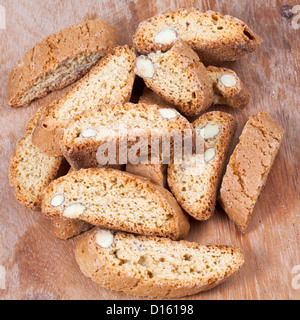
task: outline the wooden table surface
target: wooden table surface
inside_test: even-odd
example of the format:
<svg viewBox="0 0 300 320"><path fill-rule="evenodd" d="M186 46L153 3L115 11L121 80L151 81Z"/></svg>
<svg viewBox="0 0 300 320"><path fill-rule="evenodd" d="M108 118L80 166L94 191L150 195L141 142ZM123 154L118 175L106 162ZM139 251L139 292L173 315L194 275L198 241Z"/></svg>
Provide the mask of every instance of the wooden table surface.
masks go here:
<svg viewBox="0 0 300 320"><path fill-rule="evenodd" d="M239 272L217 288L185 299L300 299L299 190L299 173L300 141L299 136L300 110L299 80L300 46L300 7L294 7L294 16L289 15L290 11L281 9L285 2L278 0L232 0L174 1L152 0L127 1L123 0L72 0L68 1L16 0L0 0L0 11L6 13L6 30L0 30L0 118L1 174L0 191L1 195L0 218L0 299L140 299L132 296L103 289L81 274L74 258L74 246L79 237L67 241L54 238L50 232L50 222L39 213L25 209L16 201L8 180L8 165L16 144L23 134L27 122L37 108L59 96L62 92L55 92L25 108L11 109L6 104L8 72L29 48L46 36L72 24L90 19L105 18L119 29L119 44L131 43L131 38L139 22L155 14L183 7L194 7L204 10L210 9L235 16L245 22L264 39L262 46L253 54L245 57L238 62L226 64L238 73L253 96L250 104L244 111L221 108L235 116L238 122L235 145L248 116L266 110L287 130L284 142L258 201L247 234L241 235L219 206L212 218L206 222L193 222L187 239L205 244L210 243L231 244L241 247L245 255L245 264ZM298 1L287 1L292 8Z"/></svg>

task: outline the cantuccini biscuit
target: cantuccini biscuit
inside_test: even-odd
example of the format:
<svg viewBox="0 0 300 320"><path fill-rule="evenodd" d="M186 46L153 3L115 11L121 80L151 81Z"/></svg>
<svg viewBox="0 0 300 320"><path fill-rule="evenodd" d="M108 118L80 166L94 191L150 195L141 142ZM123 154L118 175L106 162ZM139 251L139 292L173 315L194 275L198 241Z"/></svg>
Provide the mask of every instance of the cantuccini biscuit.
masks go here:
<svg viewBox="0 0 300 320"><path fill-rule="evenodd" d="M116 45L116 28L110 25L104 20L93 20L74 25L49 36L29 50L10 72L8 88L8 104L12 107L20 107L28 105L32 101L46 95L48 92L65 87L81 77L107 53Z"/></svg>
<svg viewBox="0 0 300 320"><path fill-rule="evenodd" d="M40 209L42 196L42 193L47 186L57 177L66 173L69 167L63 156L55 157L46 155L33 145L31 139L32 133L43 110L43 108L36 113L28 123L25 134L18 143L14 154L11 159L9 169L9 178L11 186L14 187L17 200L23 205L28 208L34 210Z"/></svg>
<svg viewBox="0 0 300 320"><path fill-rule="evenodd" d="M232 141L236 125L234 118L230 115L223 112L216 111L206 113L193 123L194 128L204 141L204 151L198 154L186 156L183 160L169 165L168 170L168 184L173 194L184 210L198 220L206 220L211 217L214 211L216 202L217 194L221 179L224 167L226 164L228 150Z"/></svg>
<svg viewBox="0 0 300 320"><path fill-rule="evenodd" d="M134 72L135 60L135 55L128 46L114 48L111 52L101 59L99 63L91 69L89 73L83 78L77 82L67 94L57 101L51 103L41 116L35 129L33 135L33 143L44 152L50 155L62 155L59 144L63 133L63 129L74 116L86 110L97 110L102 105L109 104L124 103L129 101L133 86L135 76Z"/></svg>
<svg viewBox="0 0 300 320"><path fill-rule="evenodd" d="M174 109L168 108L161 108L156 105L151 105L127 103L123 105L104 106L97 111L90 111L84 112L74 117L65 128L60 146L63 153L68 161L75 169L96 167L100 164L127 163L135 164L135 160L139 162L139 158L151 152L158 153L153 150L154 142L152 145L150 141L157 141L157 151L161 150L161 141L169 136L169 145L170 155L172 155L174 141L177 137L183 145L185 130L191 133L191 144L192 142L193 128L186 118ZM127 147L124 151L122 146Z"/></svg>
<svg viewBox="0 0 300 320"><path fill-rule="evenodd" d="M244 258L240 249L232 246L218 245L202 245L197 243L185 241L173 241L166 238L137 236L120 232L114 232L97 228L84 236L76 245L75 254L77 262L82 272L98 284L111 290L122 291L128 294L159 298L171 298L187 296L211 289L227 279L240 269L244 262Z"/></svg>
<svg viewBox="0 0 300 320"><path fill-rule="evenodd" d="M213 91L212 82L206 69L199 59L197 55L186 43L181 40L177 40L168 51L164 52L159 51L151 53L146 56L142 55L137 58L135 70L136 74L143 78L147 87L151 89L175 107L186 116L196 116L211 106L213 98Z"/></svg>
<svg viewBox="0 0 300 320"><path fill-rule="evenodd" d="M153 235L167 237L174 239L180 239L185 238L189 230L189 224L187 216L185 215L170 192L163 188L150 182L150 180L135 176L128 173L112 169L80 169L56 180L47 187L43 194L42 212L46 217L57 219L65 218L85 221L94 225L146 235Z"/></svg>
<svg viewBox="0 0 300 320"><path fill-rule="evenodd" d="M221 68L212 66L208 66L207 70L212 80L213 84L213 89L214 93L213 98L213 104L224 104L234 108L242 109L249 104L250 98L250 94L239 77L233 70L226 68Z"/></svg>
<svg viewBox="0 0 300 320"><path fill-rule="evenodd" d="M249 118L239 139L239 142L230 158L222 183L218 200L225 211L243 233L245 232L251 218L255 204L262 188L265 185L267 178L280 147L285 133L283 129L268 113L263 112Z"/></svg>
<svg viewBox="0 0 300 320"><path fill-rule="evenodd" d="M262 39L251 30L245 23L238 19L231 16L212 11L202 12L197 9L180 9L175 11L159 15L148 19L148 20L141 22L133 38L133 42L135 47L139 53L144 55L161 50L162 52L169 50L173 43L180 38L193 48L203 62L216 64L220 62L237 60L246 54L254 51L260 46Z"/></svg>

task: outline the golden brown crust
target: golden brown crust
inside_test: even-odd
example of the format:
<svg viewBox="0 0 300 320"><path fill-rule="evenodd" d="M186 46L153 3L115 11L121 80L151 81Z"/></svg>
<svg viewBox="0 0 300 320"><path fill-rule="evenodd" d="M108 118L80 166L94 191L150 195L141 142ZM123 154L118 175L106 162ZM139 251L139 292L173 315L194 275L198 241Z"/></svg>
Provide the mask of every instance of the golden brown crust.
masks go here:
<svg viewBox="0 0 300 320"><path fill-rule="evenodd" d="M87 72L91 66L112 49L116 44L116 28L111 26L104 20L93 20L74 25L49 36L29 50L12 70L9 77L8 94L8 104L12 107L19 107L28 105L33 100L41 97L45 95L50 91L62 88L77 80ZM74 62L74 69L68 71L69 78L63 76L54 82L52 82L42 90L34 92L30 96L26 97L26 93L40 80L45 82L49 74L56 71L63 74L64 70L58 71L63 64L70 64ZM81 61L82 58L90 59L90 61Z"/></svg>
<svg viewBox="0 0 300 320"><path fill-rule="evenodd" d="M143 91L142 95L139 99L138 103L140 103L152 105L157 105L161 107L168 108L175 108L173 105L166 101L160 96L158 95L153 91L146 87L145 87Z"/></svg>
<svg viewBox="0 0 300 320"><path fill-rule="evenodd" d="M67 207L74 203L84 203L86 207L86 211L76 218L94 225L141 234L162 236L169 237L173 239L181 239L187 236L189 225L188 219L170 193L161 187L153 184L150 180L135 176L125 172L111 169L84 169L71 173L52 182L44 192L43 196L42 213L49 218L60 218L64 217L64 212ZM123 207L122 201L127 202L129 198L125 199L123 195L129 192L131 198L133 193L142 199L140 191L146 193L148 198L155 199L157 206L156 210L167 217L155 216L156 222L140 224L140 220L135 222L131 220L135 218L128 219L127 207ZM130 207L134 206L135 217L139 214L143 215L143 219L148 219L150 215L159 213L149 211L148 207L142 207L136 204L137 199L127 204ZM65 200L63 204L57 207L53 207L50 203L52 198L57 194L61 194L63 190ZM97 201L90 200L89 196L93 197L93 194L87 189L89 184L92 186L99 185ZM105 210L105 215L101 203L102 200L106 203L114 205L114 212L119 211L119 215L112 215L108 213L109 207ZM110 194L110 181L116 181L122 185L119 194L116 190ZM165 224L158 226L160 219L169 219ZM100 191L102 187L107 189L102 198ZM80 180L81 188L75 188ZM120 218L123 213L126 215L122 218Z"/></svg>
<svg viewBox="0 0 300 320"><path fill-rule="evenodd" d="M219 133L213 138L204 141L204 151L213 147L216 151L215 157L208 163L205 162L203 152L197 155L193 155L192 158L188 157L182 162L177 164L170 164L168 168L168 185L175 198L185 211L198 220L206 220L210 218L214 212L217 194L226 161L229 148L233 138L236 126L236 121L232 116L226 113L218 111L215 111L206 113L193 123L197 133L208 124L218 125L219 129Z"/></svg>
<svg viewBox="0 0 300 320"><path fill-rule="evenodd" d="M63 129L72 118L77 114L86 110L97 110L102 104L119 103L124 103L129 101L131 94L135 76L134 71L135 59L135 55L128 46L114 48L111 52L101 59L99 63L83 78L76 83L68 92L64 97L50 104L40 118L34 131L32 140L35 145L48 155L57 156L62 154L60 148L59 143L63 134ZM102 82L97 77L106 67L110 69L112 63L124 58L129 66L121 64L120 68L124 67L123 75L127 77L125 85L119 91L116 87L116 93L113 88L111 93L104 96L100 93L104 90L101 86L106 81L105 77L110 74L110 70L106 72ZM86 96L89 91L92 96L87 100Z"/></svg>
<svg viewBox="0 0 300 320"><path fill-rule="evenodd" d="M111 248L103 249L95 243L95 235L98 229L91 231L78 242L75 249L75 256L78 264L82 272L98 284L112 290L122 291L126 293L135 295L159 298L171 298L187 296L208 290L218 285L229 277L238 270L243 265L244 261L243 255L240 249L234 247L218 245L213 245L205 246L195 243L184 241L175 242L165 238L136 236L119 232L112 232L114 237L114 241ZM207 252L207 256L203 253L203 260L198 260L193 266L193 268L199 268L197 264L201 265L205 259L209 259L209 252L215 252L221 255L231 255L231 260L219 268L206 277L195 279L189 277L189 272L187 272L185 277L177 271L177 277L169 277L172 272L171 268L167 268L162 272L158 270L164 262L164 257L169 263L168 256L168 252L172 252L176 258L172 257L172 266L176 271L176 267L181 267L186 261L180 261L181 255L189 259L189 253L195 253L203 251ZM156 253L161 249L162 258L153 265L147 266L148 258ZM138 262L130 267L127 263L127 258ZM130 247L131 245L136 247L137 249ZM119 245L115 243L119 241ZM118 248L122 245L122 249ZM191 269L190 273L194 273ZM136 267L139 271L135 270Z"/></svg>
<svg viewBox="0 0 300 320"><path fill-rule="evenodd" d="M68 239L87 231L92 228L92 225L83 221L78 220L60 219L52 219L51 222L51 226L52 234L56 237L62 239Z"/></svg>
<svg viewBox="0 0 300 320"><path fill-rule="evenodd" d="M251 218L255 204L262 188L266 182L268 174L272 166L281 144L284 136L284 130L269 114L265 112L250 117L244 128L239 141L231 157L224 176L221 187L218 201L228 215L237 225L241 232L245 232Z"/></svg>
<svg viewBox="0 0 300 320"><path fill-rule="evenodd" d="M139 176L146 178L150 180L154 183L164 187L167 187L167 180L166 176L167 166L168 165L159 163L154 164L150 164L152 163L146 164L141 163L139 164L127 164L126 167L126 172Z"/></svg>
<svg viewBox="0 0 300 320"><path fill-rule="evenodd" d="M262 41L260 37L251 31L249 27L243 22L233 17L216 12L211 11L203 12L197 9L181 9L150 18L140 24L133 38L133 42L135 47L140 54L146 54L160 50L165 51L169 49L170 45L162 45L154 42L155 34L166 28L172 28L176 31L180 38L188 43L199 56L202 62L215 64L220 62L237 60L246 54L255 51Z"/></svg>
<svg viewBox="0 0 300 320"><path fill-rule="evenodd" d="M158 52L149 54L149 57L154 65L155 71L153 78L144 78L145 84L156 93L168 102L173 105L186 116L196 116L211 106L213 98L213 93L212 82L206 69L195 52L182 40L178 40L173 45L171 49L165 53Z"/></svg>

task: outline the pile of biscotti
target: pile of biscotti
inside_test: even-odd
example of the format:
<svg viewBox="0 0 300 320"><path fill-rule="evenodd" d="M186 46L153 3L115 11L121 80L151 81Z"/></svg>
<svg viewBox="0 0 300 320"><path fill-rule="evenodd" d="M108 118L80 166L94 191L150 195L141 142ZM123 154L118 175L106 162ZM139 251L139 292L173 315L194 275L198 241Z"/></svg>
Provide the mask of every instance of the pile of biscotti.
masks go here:
<svg viewBox="0 0 300 320"><path fill-rule="evenodd" d="M22 205L33 210L41 210L44 216L51 219L53 235L66 240L86 231L77 243L75 251L76 259L82 272L103 287L132 294L151 297L179 297L194 294L214 287L236 272L244 262L242 250L228 245L202 245L184 240L188 234L191 222L207 220L213 215L217 201L242 232L246 231L257 199L269 173L284 136L284 130L266 111L251 116L245 126L233 153L229 154L237 122L229 113L207 110L214 105L226 105L232 108L243 109L249 104L250 95L242 81L234 71L220 66L224 61L234 61L256 50L262 41L245 23L233 17L212 11L202 12L196 9L182 9L151 18L141 23L133 37L133 46L117 46L116 29L103 20L90 21L72 26L46 38L26 53L12 70L9 79L8 104L13 108L22 107L56 89L60 89L72 84L64 96L39 110L29 122L24 136L18 143L10 164L9 177L17 199ZM150 163L149 156L152 151L148 144L150 138L156 138L160 143L173 129L182 134L187 131L204 143L202 152L193 151L166 164L162 147ZM127 153L125 162L119 149L114 163L99 162L99 149L127 142L127 151L134 147L131 133L140 141L148 141L144 153L139 155L148 161L132 164ZM143 79L145 86L137 103L130 103L134 84Z"/></svg>

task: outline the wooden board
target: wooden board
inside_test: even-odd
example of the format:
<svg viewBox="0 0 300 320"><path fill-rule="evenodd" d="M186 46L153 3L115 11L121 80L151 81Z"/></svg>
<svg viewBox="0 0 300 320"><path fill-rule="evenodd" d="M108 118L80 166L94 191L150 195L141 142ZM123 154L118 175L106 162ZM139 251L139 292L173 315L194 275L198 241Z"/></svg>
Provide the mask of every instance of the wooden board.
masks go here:
<svg viewBox="0 0 300 320"><path fill-rule="evenodd" d="M220 286L210 291L192 296L187 299L299 299L300 295L299 194L299 167L300 149L299 134L300 112L299 78L300 48L300 29L295 28L298 16L290 17L280 8L286 3L280 0L248 1L233 0L177 1L145 0L132 1L118 0L93 0L47 1L4 0L0 2L6 13L6 30L0 30L1 53L0 58L0 127L1 176L0 189L1 195L0 218L0 299L140 299L101 288L81 274L74 258L73 250L77 239L66 241L54 238L49 231L50 223L38 212L32 212L19 205L9 184L7 172L10 158L15 149L16 142L22 137L27 122L38 107L50 102L62 93L56 92L32 104L28 108L10 109L6 104L8 72L29 48L46 36L67 26L87 19L104 18L119 28L119 44L131 43L131 38L139 22L157 13L182 7L195 7L205 10L210 9L235 16L248 23L250 27L264 39L264 43L258 51L234 63L225 64L237 72L244 81L252 95L252 100L247 109L234 111L228 108L222 108L235 116L239 124L235 139L235 144L249 115L262 111L268 111L286 130L286 137L267 182L258 201L247 234L241 235L219 206L212 218L206 222L193 222L188 239L204 243L220 243L236 245L243 249L246 261L241 271ZM288 1L292 8L298 1Z"/></svg>

